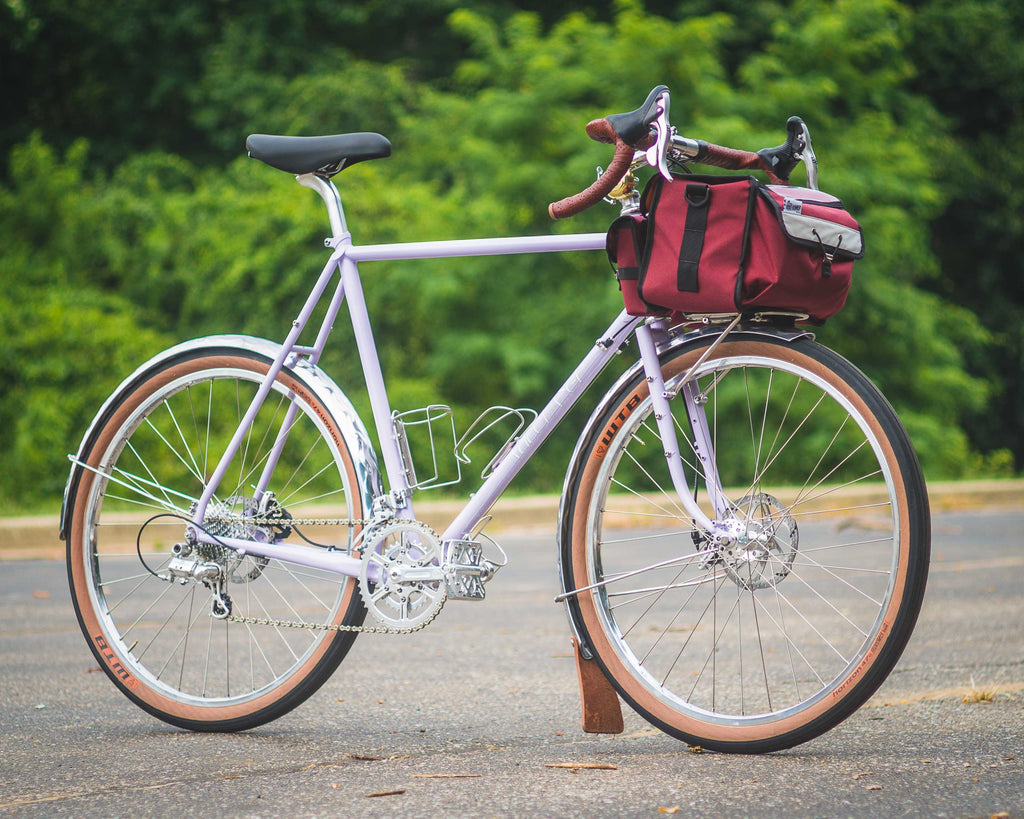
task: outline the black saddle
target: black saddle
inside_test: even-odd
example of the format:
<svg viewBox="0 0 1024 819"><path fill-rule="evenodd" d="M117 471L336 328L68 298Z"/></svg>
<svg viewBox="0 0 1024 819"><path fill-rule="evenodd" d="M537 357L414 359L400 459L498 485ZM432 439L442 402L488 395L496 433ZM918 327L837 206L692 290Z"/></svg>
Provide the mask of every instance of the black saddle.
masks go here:
<svg viewBox="0 0 1024 819"><path fill-rule="evenodd" d="M391 143L382 135L375 133L352 133L327 136L301 137L254 134L247 137L246 148L249 156L280 170L295 174L315 173L327 177L333 176L344 168L365 160L387 157L391 155Z"/></svg>

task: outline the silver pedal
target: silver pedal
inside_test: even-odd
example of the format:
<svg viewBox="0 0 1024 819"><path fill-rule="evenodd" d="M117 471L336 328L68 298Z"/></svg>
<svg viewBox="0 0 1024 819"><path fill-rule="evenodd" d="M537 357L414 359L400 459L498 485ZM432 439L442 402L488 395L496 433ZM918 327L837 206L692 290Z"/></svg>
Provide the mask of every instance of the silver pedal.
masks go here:
<svg viewBox="0 0 1024 819"><path fill-rule="evenodd" d="M445 568L445 579L447 595L450 599L471 600L483 600L485 596L485 585L504 563L498 564L486 558L483 553L483 546L479 541L461 540L447 543L450 557Z"/></svg>

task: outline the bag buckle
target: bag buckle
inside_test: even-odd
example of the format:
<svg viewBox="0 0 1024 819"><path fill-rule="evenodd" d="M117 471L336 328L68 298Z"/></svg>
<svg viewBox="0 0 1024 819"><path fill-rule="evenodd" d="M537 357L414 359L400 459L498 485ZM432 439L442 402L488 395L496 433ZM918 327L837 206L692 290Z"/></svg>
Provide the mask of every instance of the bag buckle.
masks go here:
<svg viewBox="0 0 1024 819"><path fill-rule="evenodd" d="M696 183L690 183L686 185L685 198L688 204L693 207L702 207L706 205L710 197L711 185Z"/></svg>
<svg viewBox="0 0 1024 819"><path fill-rule="evenodd" d="M817 240L823 257L822 268L822 275L826 278L831 277L831 268L835 255L841 248L843 238L841 234L838 238L838 241L834 249L830 253L826 248L824 243L816 229L812 229L812 233Z"/></svg>

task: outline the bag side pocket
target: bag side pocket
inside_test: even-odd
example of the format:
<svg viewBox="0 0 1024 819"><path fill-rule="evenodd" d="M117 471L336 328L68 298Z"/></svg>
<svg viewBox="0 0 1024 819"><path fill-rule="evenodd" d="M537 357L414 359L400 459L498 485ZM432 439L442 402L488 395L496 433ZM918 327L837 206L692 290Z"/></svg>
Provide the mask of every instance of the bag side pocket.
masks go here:
<svg viewBox="0 0 1024 819"><path fill-rule="evenodd" d="M642 316L652 314L650 309L638 295L638 282L640 271L640 260L642 256L645 241L647 224L644 216L638 213L620 216L610 226L606 240L606 252L618 281L627 313L634 316Z"/></svg>

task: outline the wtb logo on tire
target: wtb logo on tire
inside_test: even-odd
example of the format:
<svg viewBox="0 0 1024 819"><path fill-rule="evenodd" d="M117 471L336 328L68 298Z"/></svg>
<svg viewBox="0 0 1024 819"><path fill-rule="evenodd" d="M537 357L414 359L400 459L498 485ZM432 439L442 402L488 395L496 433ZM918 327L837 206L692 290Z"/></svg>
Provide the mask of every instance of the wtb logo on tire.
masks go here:
<svg viewBox="0 0 1024 819"><path fill-rule="evenodd" d="M95 643L101 654L114 674L122 680L127 686L133 690L137 688L139 684L138 680L129 673L120 662L102 635L95 635L93 638Z"/></svg>
<svg viewBox="0 0 1024 819"><path fill-rule="evenodd" d="M594 456L598 458L603 458L607 451L607 447L611 442L624 421L629 417L641 401L641 397L639 393L634 393L626 402L622 408L612 420L602 436L601 441L597 448L595 449Z"/></svg>

